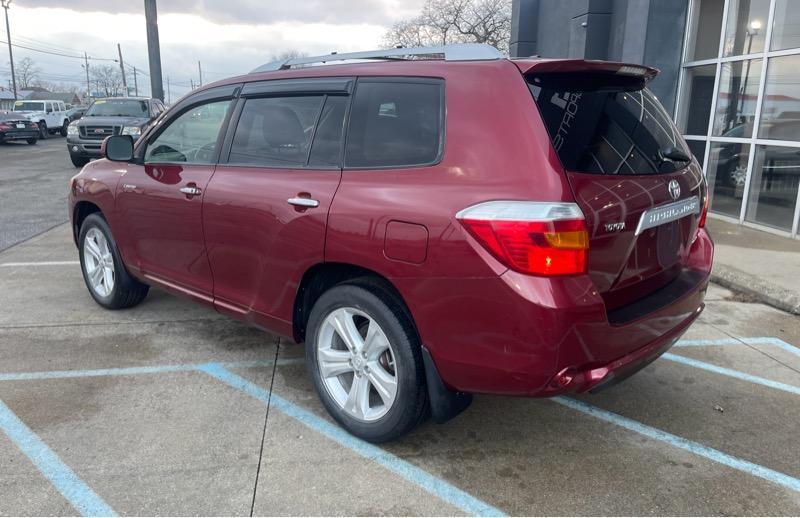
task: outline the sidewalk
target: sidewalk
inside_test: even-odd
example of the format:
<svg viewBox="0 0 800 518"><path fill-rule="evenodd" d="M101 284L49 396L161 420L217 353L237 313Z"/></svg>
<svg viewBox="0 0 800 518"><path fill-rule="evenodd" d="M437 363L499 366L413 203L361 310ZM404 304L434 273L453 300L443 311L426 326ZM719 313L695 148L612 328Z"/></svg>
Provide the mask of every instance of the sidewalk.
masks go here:
<svg viewBox="0 0 800 518"><path fill-rule="evenodd" d="M800 314L800 240L791 239L733 224L709 217L707 221L707 226L715 244L714 268L712 274L712 281L727 288L750 295L767 304L794 314Z"/></svg>

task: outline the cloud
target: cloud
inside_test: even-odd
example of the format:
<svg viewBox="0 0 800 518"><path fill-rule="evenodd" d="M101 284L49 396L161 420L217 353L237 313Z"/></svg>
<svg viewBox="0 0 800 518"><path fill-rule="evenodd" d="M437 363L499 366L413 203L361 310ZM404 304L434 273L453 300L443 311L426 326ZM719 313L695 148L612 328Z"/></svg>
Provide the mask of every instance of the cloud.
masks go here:
<svg viewBox="0 0 800 518"><path fill-rule="evenodd" d="M422 4L422 0L302 0L295 1L277 0L159 0L158 5L159 14L192 14L203 17L218 23L269 24L279 22L323 23L334 24L354 24L363 23L389 25L398 19L413 15L418 12ZM67 3L62 0L19 0L18 5L28 7L62 8L68 5L70 10L85 12L108 12L138 14L143 11L142 1L120 0L73 0Z"/></svg>
<svg viewBox="0 0 800 518"><path fill-rule="evenodd" d="M332 0L327 2L309 1L305 6L291 10L283 5L284 14L277 16L275 8L270 11L274 16L265 16L264 2L229 0L232 8L226 11L226 19L217 19L214 14L222 3L185 0L161 1L160 5L159 26L163 76L171 79L174 97L189 90L190 81L198 82L197 60L201 60L204 71L204 83L243 73L271 60L272 56L288 50L297 50L312 55L377 48L388 25L377 21L393 0ZM137 67L140 92L149 92L148 65L145 20L140 8L142 0L126 2L79 0L68 3L69 8L48 6L58 3L48 0L20 0L13 4L11 12L12 38L16 44L48 49L79 56L86 52L93 58L113 59L117 57L116 43L121 44L126 64ZM31 57L42 71L42 79L84 85L83 59L55 56L17 48L15 58ZM0 81L4 84L9 77L5 60L0 59ZM379 5L378 15L358 13L358 5L365 9ZM296 20L305 11L318 11L311 19ZM111 61L92 60L90 66L117 65ZM175 12L180 5L190 6L186 12ZM133 85L132 71L128 70L128 83ZM214 5L212 10L202 11L203 6ZM346 5L348 9L337 9L336 5Z"/></svg>

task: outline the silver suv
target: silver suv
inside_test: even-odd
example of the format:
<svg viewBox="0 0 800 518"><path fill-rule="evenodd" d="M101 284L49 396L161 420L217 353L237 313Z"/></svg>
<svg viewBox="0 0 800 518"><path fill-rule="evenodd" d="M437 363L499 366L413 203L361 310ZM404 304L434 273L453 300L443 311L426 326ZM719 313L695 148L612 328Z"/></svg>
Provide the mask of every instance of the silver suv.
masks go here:
<svg viewBox="0 0 800 518"><path fill-rule="evenodd" d="M159 99L138 97L129 97L125 98L109 98L95 100L82 118L69 124L67 128L67 146L71 161L77 167L82 167L92 158L100 158L101 144L106 137L114 135L130 135L135 141L149 125L154 120L166 109L164 105Z"/></svg>

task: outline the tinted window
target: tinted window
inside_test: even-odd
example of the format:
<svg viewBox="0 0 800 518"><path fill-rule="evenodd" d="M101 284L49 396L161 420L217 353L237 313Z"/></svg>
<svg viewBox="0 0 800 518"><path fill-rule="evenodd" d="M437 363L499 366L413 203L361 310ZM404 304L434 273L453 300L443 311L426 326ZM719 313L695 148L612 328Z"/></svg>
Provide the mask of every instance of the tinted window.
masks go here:
<svg viewBox="0 0 800 518"><path fill-rule="evenodd" d="M306 164L314 128L323 100L323 96L305 96L301 97L280 97L256 99L247 99L238 122L230 152L229 163L236 164L283 167L302 167Z"/></svg>
<svg viewBox="0 0 800 518"><path fill-rule="evenodd" d="M314 137L309 162L309 166L339 166L342 140L344 119L348 98L343 96L332 96L327 98Z"/></svg>
<svg viewBox="0 0 800 518"><path fill-rule="evenodd" d="M379 81L372 82L360 80L357 87L351 111L345 163L347 167L378 167L420 165L435 162L440 152L443 119L442 83L432 83L391 82Z"/></svg>
<svg viewBox="0 0 800 518"><path fill-rule="evenodd" d="M672 162L660 159L660 152L671 146L689 154L677 129L655 96L640 84L629 86L619 85L619 79L612 80L617 84L605 84L602 80L592 81L582 80L579 86L566 80L531 78L529 84L553 144L566 170L604 174L647 174L672 172L687 165L681 162Z"/></svg>
<svg viewBox="0 0 800 518"><path fill-rule="evenodd" d="M232 101L226 100L199 105L189 109L170 121L166 127L154 140L149 143L145 152L145 162L152 163L181 163L208 164L214 162L220 129L225 118L230 105Z"/></svg>

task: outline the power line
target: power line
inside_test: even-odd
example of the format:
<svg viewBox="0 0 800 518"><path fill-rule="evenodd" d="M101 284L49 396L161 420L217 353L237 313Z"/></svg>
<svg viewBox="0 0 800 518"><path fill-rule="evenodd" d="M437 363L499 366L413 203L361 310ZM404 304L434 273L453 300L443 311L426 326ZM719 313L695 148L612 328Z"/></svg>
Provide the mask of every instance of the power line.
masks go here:
<svg viewBox="0 0 800 518"><path fill-rule="evenodd" d="M84 56L80 56L68 54L52 51L40 49L23 45L11 43L12 47L15 47L41 53L46 54L69 58L84 60ZM108 58L97 58L89 57L90 60L101 61L117 61L116 59ZM7 41L0 40L0 43L7 44Z"/></svg>

